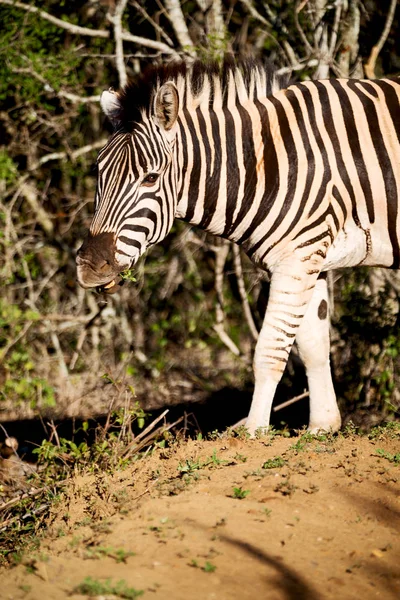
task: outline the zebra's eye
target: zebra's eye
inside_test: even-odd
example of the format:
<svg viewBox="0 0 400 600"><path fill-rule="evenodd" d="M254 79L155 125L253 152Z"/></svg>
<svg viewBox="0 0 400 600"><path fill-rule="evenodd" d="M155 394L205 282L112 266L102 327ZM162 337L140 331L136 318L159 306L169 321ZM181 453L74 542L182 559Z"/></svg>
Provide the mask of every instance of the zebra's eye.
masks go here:
<svg viewBox="0 0 400 600"><path fill-rule="evenodd" d="M142 184L148 187L151 187L157 180L159 176L159 174L155 173L150 173L143 179Z"/></svg>

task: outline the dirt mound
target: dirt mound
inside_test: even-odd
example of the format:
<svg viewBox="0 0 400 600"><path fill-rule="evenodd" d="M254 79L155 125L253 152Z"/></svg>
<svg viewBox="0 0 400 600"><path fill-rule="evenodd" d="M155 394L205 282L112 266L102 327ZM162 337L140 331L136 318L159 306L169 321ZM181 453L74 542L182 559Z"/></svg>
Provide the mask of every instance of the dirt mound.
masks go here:
<svg viewBox="0 0 400 600"><path fill-rule="evenodd" d="M9 600L54 600L87 598L136 598L142 590L144 598L195 599L237 599L295 600L399 598L400 594L400 458L399 449L400 433L399 429L371 439L357 436L313 438L307 434L298 438L270 437L257 440L226 439L181 442L167 449L160 448L120 473L74 477L54 509L48 528L37 549L24 554L21 564L0 571L2 598Z"/></svg>

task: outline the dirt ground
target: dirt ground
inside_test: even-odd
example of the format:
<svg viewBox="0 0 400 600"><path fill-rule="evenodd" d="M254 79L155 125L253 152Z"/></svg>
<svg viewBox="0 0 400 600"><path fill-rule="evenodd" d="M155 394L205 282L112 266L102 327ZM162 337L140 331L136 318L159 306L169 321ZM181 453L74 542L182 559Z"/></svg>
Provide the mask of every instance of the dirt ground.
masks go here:
<svg viewBox="0 0 400 600"><path fill-rule="evenodd" d="M323 439L271 437L253 440L235 438L180 442L165 450L160 448L122 471L109 474L78 476L70 482L65 493L53 510L46 532L36 550L25 556L19 565L0 571L1 598L5 600L77 600L89 597L106 598L135 598L140 590L144 599L199 600L261 599L265 600L400 599L400 438L398 429L395 435L378 435L373 439L350 435Z"/></svg>

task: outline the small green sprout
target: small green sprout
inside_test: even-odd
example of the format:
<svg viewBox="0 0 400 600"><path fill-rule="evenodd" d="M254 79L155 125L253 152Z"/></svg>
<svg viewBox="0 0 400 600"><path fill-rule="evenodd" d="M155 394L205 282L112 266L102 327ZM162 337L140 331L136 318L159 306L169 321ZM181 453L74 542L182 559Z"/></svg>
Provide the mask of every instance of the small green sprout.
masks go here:
<svg viewBox="0 0 400 600"><path fill-rule="evenodd" d="M233 497L237 499L243 499L250 494L250 490L245 490L241 488L243 487L234 487L233 490Z"/></svg>

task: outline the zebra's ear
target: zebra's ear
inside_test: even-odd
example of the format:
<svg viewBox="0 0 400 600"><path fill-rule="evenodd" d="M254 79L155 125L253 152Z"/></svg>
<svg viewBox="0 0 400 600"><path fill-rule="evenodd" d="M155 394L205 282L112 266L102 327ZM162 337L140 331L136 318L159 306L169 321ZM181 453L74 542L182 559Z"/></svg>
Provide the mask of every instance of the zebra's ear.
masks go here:
<svg viewBox="0 0 400 600"><path fill-rule="evenodd" d="M172 82L168 82L161 86L157 93L155 100L155 116L158 123L160 125L167 131L171 130L175 123L177 118L179 107L179 98L176 86Z"/></svg>
<svg viewBox="0 0 400 600"><path fill-rule="evenodd" d="M117 127L120 120L120 116L122 111L122 107L118 95L112 89L103 92L100 98L100 104L103 111L106 116L114 127Z"/></svg>

